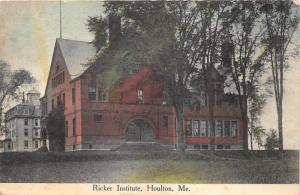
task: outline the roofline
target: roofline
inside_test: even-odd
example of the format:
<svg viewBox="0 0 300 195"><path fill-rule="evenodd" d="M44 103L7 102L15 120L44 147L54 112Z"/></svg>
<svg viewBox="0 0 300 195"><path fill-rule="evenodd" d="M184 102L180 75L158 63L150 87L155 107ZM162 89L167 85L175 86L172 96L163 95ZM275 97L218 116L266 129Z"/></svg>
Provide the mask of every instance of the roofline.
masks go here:
<svg viewBox="0 0 300 195"><path fill-rule="evenodd" d="M56 45L58 45L60 50L61 51L64 62L66 65L66 62L62 51L58 43L58 40L62 40L73 41L85 43L92 44L92 42L83 41L70 39L56 38L55 47L54 46L54 51L56 50ZM77 80L78 79L83 75L87 73L86 72L95 64L93 64L90 66L85 70L77 76L70 80L70 83ZM51 63L51 65L49 70L47 82L44 94L44 96L40 98L40 99L46 96L46 90L48 86L49 76L50 71L53 65L54 54L55 52L53 52ZM70 76L70 78L72 77L69 71L67 65L66 68Z"/></svg>
<svg viewBox="0 0 300 195"><path fill-rule="evenodd" d="M55 42L54 49L52 56L51 62L49 70L48 75L46 86L44 91L44 95L40 98L41 100L41 98L46 96L46 91L48 87L49 80L51 69L52 71L54 57L55 53L55 52L57 49L58 46L60 50L60 52L61 52L64 63L65 65L66 63L64 56L60 47L58 43L58 41L59 39L64 40L69 40L71 39L66 39L56 38ZM67 66L66 67L66 68L68 72L69 76L70 74L70 73ZM73 41L77 41L75 40L70 40ZM78 41L81 42L83 41Z"/></svg>

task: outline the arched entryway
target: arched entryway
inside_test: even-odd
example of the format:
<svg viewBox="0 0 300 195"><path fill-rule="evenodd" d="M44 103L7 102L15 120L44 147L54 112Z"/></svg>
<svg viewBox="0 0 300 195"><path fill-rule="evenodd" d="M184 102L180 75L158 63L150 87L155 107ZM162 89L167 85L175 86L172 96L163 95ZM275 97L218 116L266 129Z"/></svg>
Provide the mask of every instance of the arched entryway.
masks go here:
<svg viewBox="0 0 300 195"><path fill-rule="evenodd" d="M152 125L148 122L146 120L140 119L136 119L129 122L129 123L126 129L126 141L131 142L154 142L154 129Z"/></svg>

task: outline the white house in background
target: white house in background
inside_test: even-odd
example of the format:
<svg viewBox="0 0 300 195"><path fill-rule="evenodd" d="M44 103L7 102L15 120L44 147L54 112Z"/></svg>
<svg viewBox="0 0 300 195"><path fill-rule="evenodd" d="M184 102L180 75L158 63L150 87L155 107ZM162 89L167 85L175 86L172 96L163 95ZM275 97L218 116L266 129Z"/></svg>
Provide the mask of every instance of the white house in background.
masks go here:
<svg viewBox="0 0 300 195"><path fill-rule="evenodd" d="M3 152L4 152L4 147L5 133L1 131L0 132L0 153Z"/></svg>
<svg viewBox="0 0 300 195"><path fill-rule="evenodd" d="M26 151L34 151L38 150L42 146L47 146L48 142L43 134L42 136L40 125L40 115L41 117L40 108L40 100L39 102L40 94L37 90L30 90L27 94L27 100L23 97L22 103L15 106L9 110L5 113L5 117L6 133L3 145L4 152L10 152L15 151L13 152Z"/></svg>

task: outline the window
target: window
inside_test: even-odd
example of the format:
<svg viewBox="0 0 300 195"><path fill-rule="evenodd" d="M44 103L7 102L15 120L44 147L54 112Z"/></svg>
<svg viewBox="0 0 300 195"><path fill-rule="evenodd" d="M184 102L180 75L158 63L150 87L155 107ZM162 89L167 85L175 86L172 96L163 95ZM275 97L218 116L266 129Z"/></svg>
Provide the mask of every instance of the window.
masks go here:
<svg viewBox="0 0 300 195"><path fill-rule="evenodd" d="M207 95L203 90L201 93L201 101L200 102L201 106L207 106Z"/></svg>
<svg viewBox="0 0 300 195"><path fill-rule="evenodd" d="M162 105L167 105L168 103L167 98L168 100L167 96L168 98L167 93L167 92L168 91L164 90L162 92Z"/></svg>
<svg viewBox="0 0 300 195"><path fill-rule="evenodd" d="M97 122L101 122L102 120L102 115L96 114L94 116L94 121Z"/></svg>
<svg viewBox="0 0 300 195"><path fill-rule="evenodd" d="M137 74L139 72L140 66L141 65L136 65L132 66L129 70L129 74Z"/></svg>
<svg viewBox="0 0 300 195"><path fill-rule="evenodd" d="M184 100L184 104L186 105L190 105L191 103L191 98L189 97L185 97Z"/></svg>
<svg viewBox="0 0 300 195"><path fill-rule="evenodd" d="M76 99L75 94L76 96L75 92L75 88L72 88L72 103L74 106L75 102L75 97Z"/></svg>
<svg viewBox="0 0 300 195"><path fill-rule="evenodd" d="M28 129L24 129L24 136L28 136Z"/></svg>
<svg viewBox="0 0 300 195"><path fill-rule="evenodd" d="M24 125L26 125L27 127L28 123L28 119L26 117L24 120Z"/></svg>
<svg viewBox="0 0 300 195"><path fill-rule="evenodd" d="M197 136L198 137L200 135L199 130L199 121L198 120L194 120L193 123L193 136Z"/></svg>
<svg viewBox="0 0 300 195"><path fill-rule="evenodd" d="M47 103L43 103L43 115L46 115L47 113Z"/></svg>
<svg viewBox="0 0 300 195"><path fill-rule="evenodd" d="M194 144L194 149L196 150L200 150L201 149L201 145L199 144Z"/></svg>
<svg viewBox="0 0 300 195"><path fill-rule="evenodd" d="M231 121L231 136L237 136L237 121Z"/></svg>
<svg viewBox="0 0 300 195"><path fill-rule="evenodd" d="M187 121L186 122L186 135L188 136L192 136L192 122L193 121L189 120Z"/></svg>
<svg viewBox="0 0 300 195"><path fill-rule="evenodd" d="M76 118L73 118L73 136L76 136Z"/></svg>
<svg viewBox="0 0 300 195"><path fill-rule="evenodd" d="M91 101L95 101L96 99L96 88L94 87L89 87L88 94L88 99Z"/></svg>
<svg viewBox="0 0 300 195"><path fill-rule="evenodd" d="M230 121L224 121L224 135L226 136L230 136Z"/></svg>
<svg viewBox="0 0 300 195"><path fill-rule="evenodd" d="M35 119L34 123L36 127L37 126L39 125L38 119Z"/></svg>
<svg viewBox="0 0 300 195"><path fill-rule="evenodd" d="M52 99L52 108L53 110L55 106L54 103L54 99Z"/></svg>
<svg viewBox="0 0 300 195"><path fill-rule="evenodd" d="M163 116L163 127L167 129L168 127L168 116Z"/></svg>
<svg viewBox="0 0 300 195"><path fill-rule="evenodd" d="M61 103L61 98L59 94L57 97L57 105L60 105Z"/></svg>
<svg viewBox="0 0 300 195"><path fill-rule="evenodd" d="M59 70L59 65L56 65L56 72L60 71Z"/></svg>
<svg viewBox="0 0 300 195"><path fill-rule="evenodd" d="M28 149L28 141L26 139L24 142L24 149Z"/></svg>
<svg viewBox="0 0 300 195"><path fill-rule="evenodd" d="M218 120L217 122L216 120L216 136L223 136L223 121L222 120Z"/></svg>
<svg viewBox="0 0 300 195"><path fill-rule="evenodd" d="M35 129L35 136L38 136L39 134L39 133L38 129Z"/></svg>
<svg viewBox="0 0 300 195"><path fill-rule="evenodd" d="M223 145L217 145L217 149L223 149Z"/></svg>
<svg viewBox="0 0 300 195"><path fill-rule="evenodd" d="M8 149L9 151L11 148L11 143L9 141L7 145Z"/></svg>
<svg viewBox="0 0 300 195"><path fill-rule="evenodd" d="M65 79L64 71L61 72L55 75L52 79L52 88L55 88L59 85L63 83L64 83ZM59 70L59 67L56 71L56 74Z"/></svg>
<svg viewBox="0 0 300 195"><path fill-rule="evenodd" d="M224 145L224 149L230 149L230 145L229 144L225 144L227 145Z"/></svg>
<svg viewBox="0 0 300 195"><path fill-rule="evenodd" d="M103 102L107 101L106 100L106 93L102 90L99 88L98 89L98 101Z"/></svg>
<svg viewBox="0 0 300 195"><path fill-rule="evenodd" d="M207 121L200 121L200 135L203 136L208 136L208 134Z"/></svg>
<svg viewBox="0 0 300 195"><path fill-rule="evenodd" d="M144 104L144 94L143 89L139 89L141 90L138 90L138 103L140 104Z"/></svg>
<svg viewBox="0 0 300 195"><path fill-rule="evenodd" d="M202 145L202 149L204 150L208 150L208 145Z"/></svg>
<svg viewBox="0 0 300 195"><path fill-rule="evenodd" d="M30 109L24 108L23 112L24 110L24 114L29 114L29 110Z"/></svg>
<svg viewBox="0 0 300 195"><path fill-rule="evenodd" d="M39 146L38 141L35 141L35 148L38 148Z"/></svg>
<svg viewBox="0 0 300 195"><path fill-rule="evenodd" d="M63 93L62 96L62 104L65 105L65 93Z"/></svg>
<svg viewBox="0 0 300 195"><path fill-rule="evenodd" d="M68 121L66 119L65 124L65 137L68 137Z"/></svg>

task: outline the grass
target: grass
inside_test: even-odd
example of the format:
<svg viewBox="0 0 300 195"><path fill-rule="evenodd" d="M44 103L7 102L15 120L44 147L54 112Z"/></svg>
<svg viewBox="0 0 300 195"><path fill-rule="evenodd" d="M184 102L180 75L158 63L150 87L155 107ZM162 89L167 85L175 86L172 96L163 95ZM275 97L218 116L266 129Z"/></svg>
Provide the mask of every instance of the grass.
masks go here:
<svg viewBox="0 0 300 195"><path fill-rule="evenodd" d="M214 161L208 152L187 152L184 154L179 154L171 151L163 152L145 152L141 151L137 152L81 151L83 152L53 153L20 153L0 154L0 182L88 182L102 182L149 183L200 183L204 184L209 183L228 183L233 184L254 183L258 184L263 183L299 183L299 155L298 151L287 151L282 155L275 152L270 153L262 152L252 152L230 151L216 152Z"/></svg>
<svg viewBox="0 0 300 195"><path fill-rule="evenodd" d="M200 183L204 184L211 183L298 183L299 181L298 174L299 176L298 162L297 160L288 162L284 160L274 160L270 161L252 160L230 161L226 160L206 161L200 161L188 160L186 161L170 161L148 171L136 172L124 179L124 182L133 183L138 182L147 183L151 182L158 183Z"/></svg>

